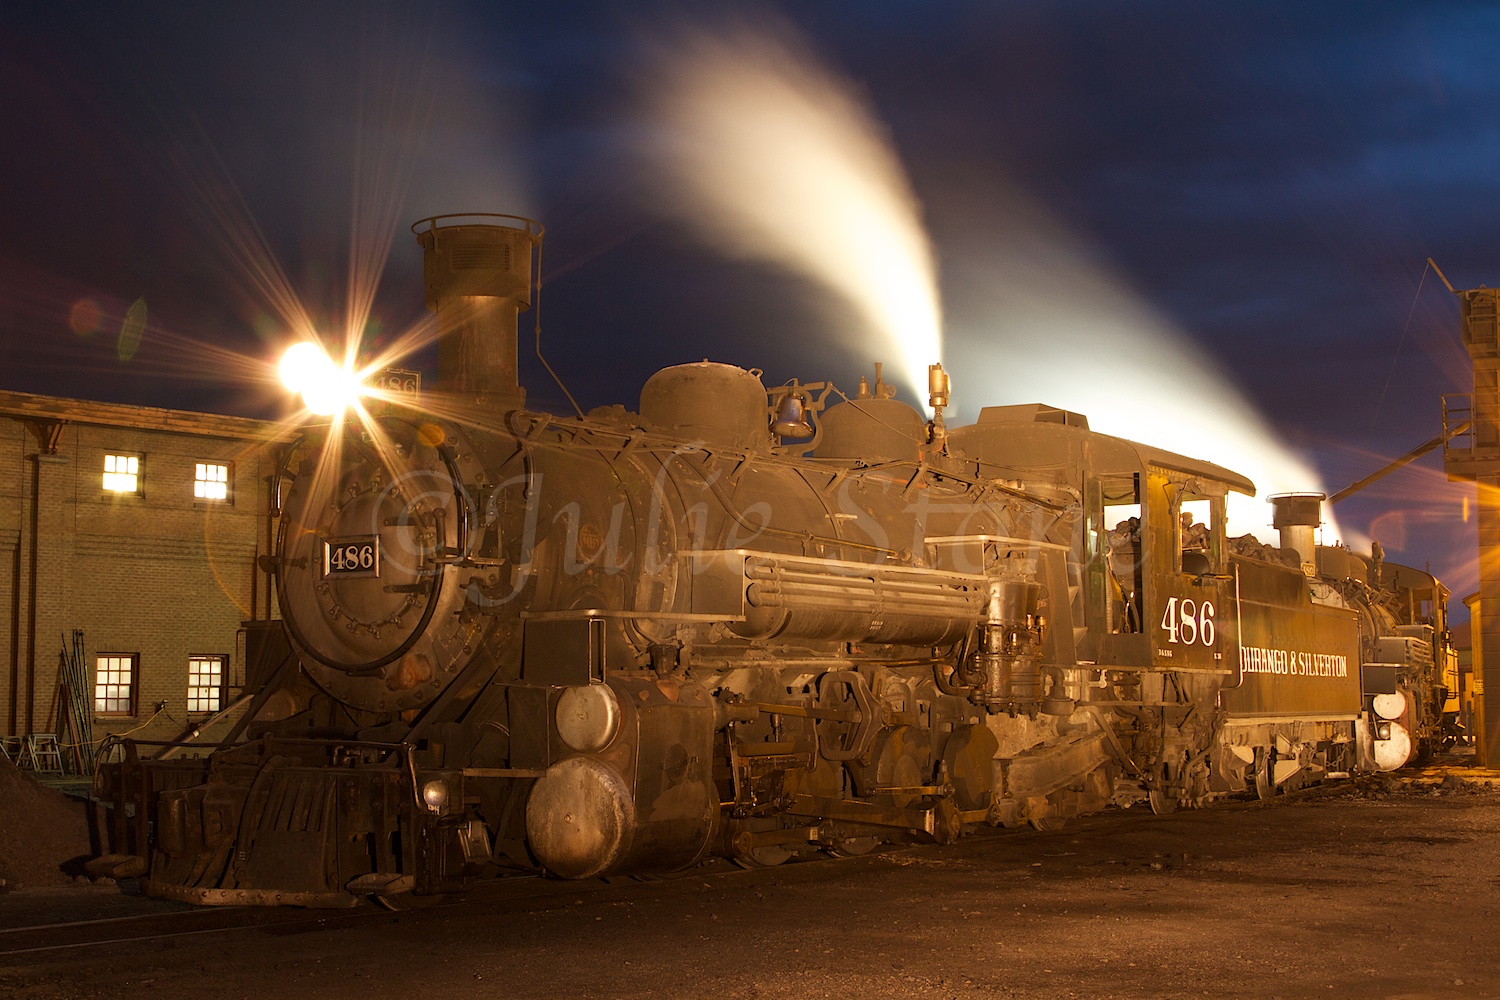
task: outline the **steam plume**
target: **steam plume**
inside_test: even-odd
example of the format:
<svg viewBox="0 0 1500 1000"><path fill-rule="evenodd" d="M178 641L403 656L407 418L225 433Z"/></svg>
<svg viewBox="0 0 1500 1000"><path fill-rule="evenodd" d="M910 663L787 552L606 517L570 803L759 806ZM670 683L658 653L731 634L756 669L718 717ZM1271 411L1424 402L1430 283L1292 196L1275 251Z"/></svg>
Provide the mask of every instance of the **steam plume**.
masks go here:
<svg viewBox="0 0 1500 1000"><path fill-rule="evenodd" d="M1092 429L1218 464L1247 476L1257 485L1257 498L1230 494L1230 532L1270 538L1270 509L1263 498L1277 492L1322 491L1317 471L1285 445L1231 378L1204 350L1117 280L1079 240L1021 193L985 176L982 190L967 198L958 193L967 184L950 184L949 193L971 209L964 220L973 230L950 270L949 360L956 373L953 401L959 417L976 418L980 406L997 403L1046 403L1086 414ZM1339 536L1330 510L1324 506L1325 542ZM988 222L973 215L975 205L987 205Z"/></svg>
<svg viewBox="0 0 1500 1000"><path fill-rule="evenodd" d="M1320 489L1315 471L1284 446L1250 402L1204 351L1126 289L1071 234L998 178L987 177L966 196L947 190L945 200L965 206L966 217L953 228L970 234L971 247L953 257L948 357L940 356L942 322L933 255L910 184L879 123L858 90L822 63L788 26L686 30L660 42L646 96L657 130L647 151L666 180L663 204L728 253L775 263L815 280L847 300L883 342L849 344L862 360L879 351L918 400L925 398L925 367L940 358L959 374L954 391L955 416L973 417L987 403L1044 402L1086 413L1094 429L1220 464L1252 478L1260 498L1230 497L1231 532L1269 536L1267 493Z"/></svg>
<svg viewBox="0 0 1500 1000"><path fill-rule="evenodd" d="M882 341L874 346L863 336L856 347L861 361L886 359L906 386L924 400L926 366L940 359L940 311L933 257L910 184L880 125L855 87L826 66L786 26L758 27L717 33L702 29L683 30L660 45L647 89L649 112L662 131L647 151L670 185L662 202L727 253L776 263L824 285L848 301Z"/></svg>

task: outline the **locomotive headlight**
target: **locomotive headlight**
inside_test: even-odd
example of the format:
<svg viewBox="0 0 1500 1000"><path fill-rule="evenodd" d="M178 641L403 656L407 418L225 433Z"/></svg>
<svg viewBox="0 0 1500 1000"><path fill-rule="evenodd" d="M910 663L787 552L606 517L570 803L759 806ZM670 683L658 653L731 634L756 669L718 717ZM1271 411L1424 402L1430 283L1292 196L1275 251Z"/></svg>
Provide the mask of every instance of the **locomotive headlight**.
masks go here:
<svg viewBox="0 0 1500 1000"><path fill-rule="evenodd" d="M1375 738L1378 740L1389 740L1391 737L1391 732L1392 722L1381 720L1376 723L1375 732Z"/></svg>
<svg viewBox="0 0 1500 1000"><path fill-rule="evenodd" d="M278 373L284 385L292 392L299 393L316 377L317 371L321 363L331 363L324 352L315 344L303 341L290 347L283 355L278 367Z"/></svg>
<svg viewBox="0 0 1500 1000"><path fill-rule="evenodd" d="M445 811L449 801L449 790L446 782L440 779L435 779L427 782L422 786L422 798L428 809L435 813L441 814Z"/></svg>
<svg viewBox="0 0 1500 1000"><path fill-rule="evenodd" d="M301 394L306 408L314 414L325 416L333 415L353 404L359 396L361 387L359 376L349 368L338 365L316 343L302 342L288 348L279 364L278 371L284 385L293 392Z"/></svg>

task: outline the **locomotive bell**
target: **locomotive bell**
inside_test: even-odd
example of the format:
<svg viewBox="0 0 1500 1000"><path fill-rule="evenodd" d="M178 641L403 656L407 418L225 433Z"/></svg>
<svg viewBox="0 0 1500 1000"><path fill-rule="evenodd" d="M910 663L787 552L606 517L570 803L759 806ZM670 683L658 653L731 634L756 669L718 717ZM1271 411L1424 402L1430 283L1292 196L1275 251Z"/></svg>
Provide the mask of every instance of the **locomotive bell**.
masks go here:
<svg viewBox="0 0 1500 1000"><path fill-rule="evenodd" d="M781 402L775 420L772 425L772 432L780 437L798 439L813 437L814 431L807 420L804 397L797 393L788 393Z"/></svg>

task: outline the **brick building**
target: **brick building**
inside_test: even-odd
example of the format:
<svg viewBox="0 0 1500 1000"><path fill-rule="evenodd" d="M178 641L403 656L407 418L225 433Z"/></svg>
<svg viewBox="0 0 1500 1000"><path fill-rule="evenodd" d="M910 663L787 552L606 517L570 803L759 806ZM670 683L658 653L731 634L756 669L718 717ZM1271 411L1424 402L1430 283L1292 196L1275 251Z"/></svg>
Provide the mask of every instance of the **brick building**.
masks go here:
<svg viewBox="0 0 1500 1000"><path fill-rule="evenodd" d="M271 423L242 418L0 391L0 736L59 732L67 709L62 678L74 630L82 630L82 675L96 737L129 731L141 739L171 739L236 703L245 684L244 623L273 617L274 589L257 561L273 542L266 498L280 428Z"/></svg>

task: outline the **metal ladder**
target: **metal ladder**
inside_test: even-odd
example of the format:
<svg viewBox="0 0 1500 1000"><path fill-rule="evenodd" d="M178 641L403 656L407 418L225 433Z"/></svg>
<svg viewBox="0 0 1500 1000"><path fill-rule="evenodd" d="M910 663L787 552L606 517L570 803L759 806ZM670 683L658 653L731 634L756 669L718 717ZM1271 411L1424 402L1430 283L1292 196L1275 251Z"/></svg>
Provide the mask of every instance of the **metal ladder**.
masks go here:
<svg viewBox="0 0 1500 1000"><path fill-rule="evenodd" d="M61 751L56 734L50 733L37 733L24 736L18 767L39 772L61 773L63 769Z"/></svg>

